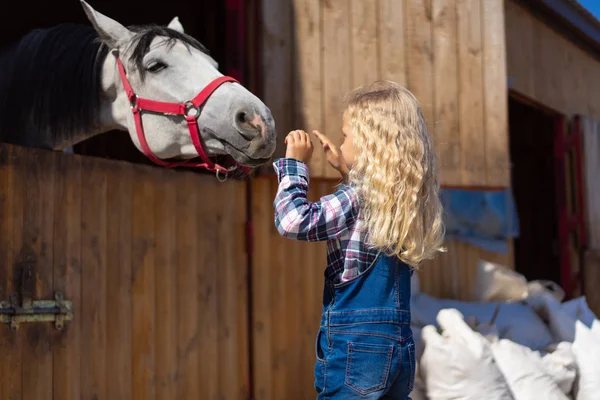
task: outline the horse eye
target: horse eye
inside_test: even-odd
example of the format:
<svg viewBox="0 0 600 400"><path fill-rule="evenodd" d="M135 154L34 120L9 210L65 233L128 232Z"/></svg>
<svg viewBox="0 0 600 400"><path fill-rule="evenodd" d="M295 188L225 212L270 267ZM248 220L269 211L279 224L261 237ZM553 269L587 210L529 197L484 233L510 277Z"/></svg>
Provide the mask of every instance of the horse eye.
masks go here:
<svg viewBox="0 0 600 400"><path fill-rule="evenodd" d="M167 67L167 65L159 61L155 61L153 62L152 62L146 67L147 71L154 73L159 71Z"/></svg>

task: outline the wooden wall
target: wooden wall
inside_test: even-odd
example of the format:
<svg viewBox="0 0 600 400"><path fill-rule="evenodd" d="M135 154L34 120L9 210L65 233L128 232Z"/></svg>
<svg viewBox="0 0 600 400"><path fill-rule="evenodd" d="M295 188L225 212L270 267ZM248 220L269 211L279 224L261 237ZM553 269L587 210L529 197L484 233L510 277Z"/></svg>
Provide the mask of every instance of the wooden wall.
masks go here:
<svg viewBox="0 0 600 400"><path fill-rule="evenodd" d="M49 323L23 323L17 332L11 332L7 325L0 325L0 399L211 399L215 398L246 399L249 388L247 293L247 268L245 248L245 183L239 182L217 183L214 177L74 155L0 145L0 301L7 301L11 292L21 292L21 277L26 277L24 288L36 300L50 300L59 289L74 304L74 320L60 333Z"/></svg>
<svg viewBox="0 0 600 400"><path fill-rule="evenodd" d="M380 79L390 79L407 86L419 99L430 130L434 138L439 159L441 180L446 185L481 186L509 186L509 178L504 18L504 0L262 0L262 97L273 111L280 137L279 154L284 153L283 138L290 129L321 129L338 143L341 139L342 96L353 88ZM336 178L336 173L328 167L320 152L316 151L310 170L314 177Z"/></svg>
<svg viewBox="0 0 600 400"><path fill-rule="evenodd" d="M507 68L508 77L511 81L511 89L570 117L576 113L600 119L600 80L590 78L600 75L600 62L530 13L527 9L510 0L505 1Z"/></svg>

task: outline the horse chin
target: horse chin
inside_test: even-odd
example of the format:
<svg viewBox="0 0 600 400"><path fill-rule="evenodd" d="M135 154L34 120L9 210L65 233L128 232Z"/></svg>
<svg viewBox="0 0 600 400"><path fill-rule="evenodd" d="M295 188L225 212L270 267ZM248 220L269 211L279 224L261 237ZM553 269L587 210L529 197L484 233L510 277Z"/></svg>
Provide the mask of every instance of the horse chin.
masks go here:
<svg viewBox="0 0 600 400"><path fill-rule="evenodd" d="M225 148L228 154L227 156L222 156L228 161L234 163L231 165L240 164L249 168L256 168L264 165L269 162L270 158L254 158L241 151L234 147L226 143L225 144ZM219 164L225 167L229 167L223 164Z"/></svg>

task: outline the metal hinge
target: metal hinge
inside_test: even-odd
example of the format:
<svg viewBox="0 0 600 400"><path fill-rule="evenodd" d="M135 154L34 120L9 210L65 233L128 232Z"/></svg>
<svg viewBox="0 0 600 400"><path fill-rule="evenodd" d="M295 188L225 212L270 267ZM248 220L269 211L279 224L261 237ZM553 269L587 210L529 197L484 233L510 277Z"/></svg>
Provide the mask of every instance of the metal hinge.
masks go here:
<svg viewBox="0 0 600 400"><path fill-rule="evenodd" d="M54 322L55 328L62 331L65 321L70 321L73 319L72 304L72 300L65 300L61 292L56 292L53 300L33 300L24 298L22 306L18 304L18 294L12 293L10 297L10 301L4 301L0 302L0 322L9 324L12 331L16 331L20 323L37 322Z"/></svg>

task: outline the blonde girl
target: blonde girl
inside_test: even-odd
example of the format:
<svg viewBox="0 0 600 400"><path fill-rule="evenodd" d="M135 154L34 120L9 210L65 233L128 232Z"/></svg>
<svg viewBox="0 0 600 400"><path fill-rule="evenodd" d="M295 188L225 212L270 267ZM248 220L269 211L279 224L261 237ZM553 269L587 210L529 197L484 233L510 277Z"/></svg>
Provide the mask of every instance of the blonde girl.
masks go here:
<svg viewBox="0 0 600 400"><path fill-rule="evenodd" d="M322 133L313 130L313 135L319 140L331 166L341 173L343 182L335 193L323 197L317 202L308 202L306 197L309 184L308 164L314 149L310 136L302 130L291 131L286 138L286 156L274 162L279 184L274 202L276 227L281 235L288 238L307 241L327 241L327 267L324 274L323 313L316 341L315 385L319 399L408 399L414 383L415 361L414 343L410 326L410 279L412 272L423 260L433 258L441 249L444 231L433 147L423 116L416 99L408 90L392 82L384 81L360 88L349 94L343 117L343 142L339 149Z"/></svg>

